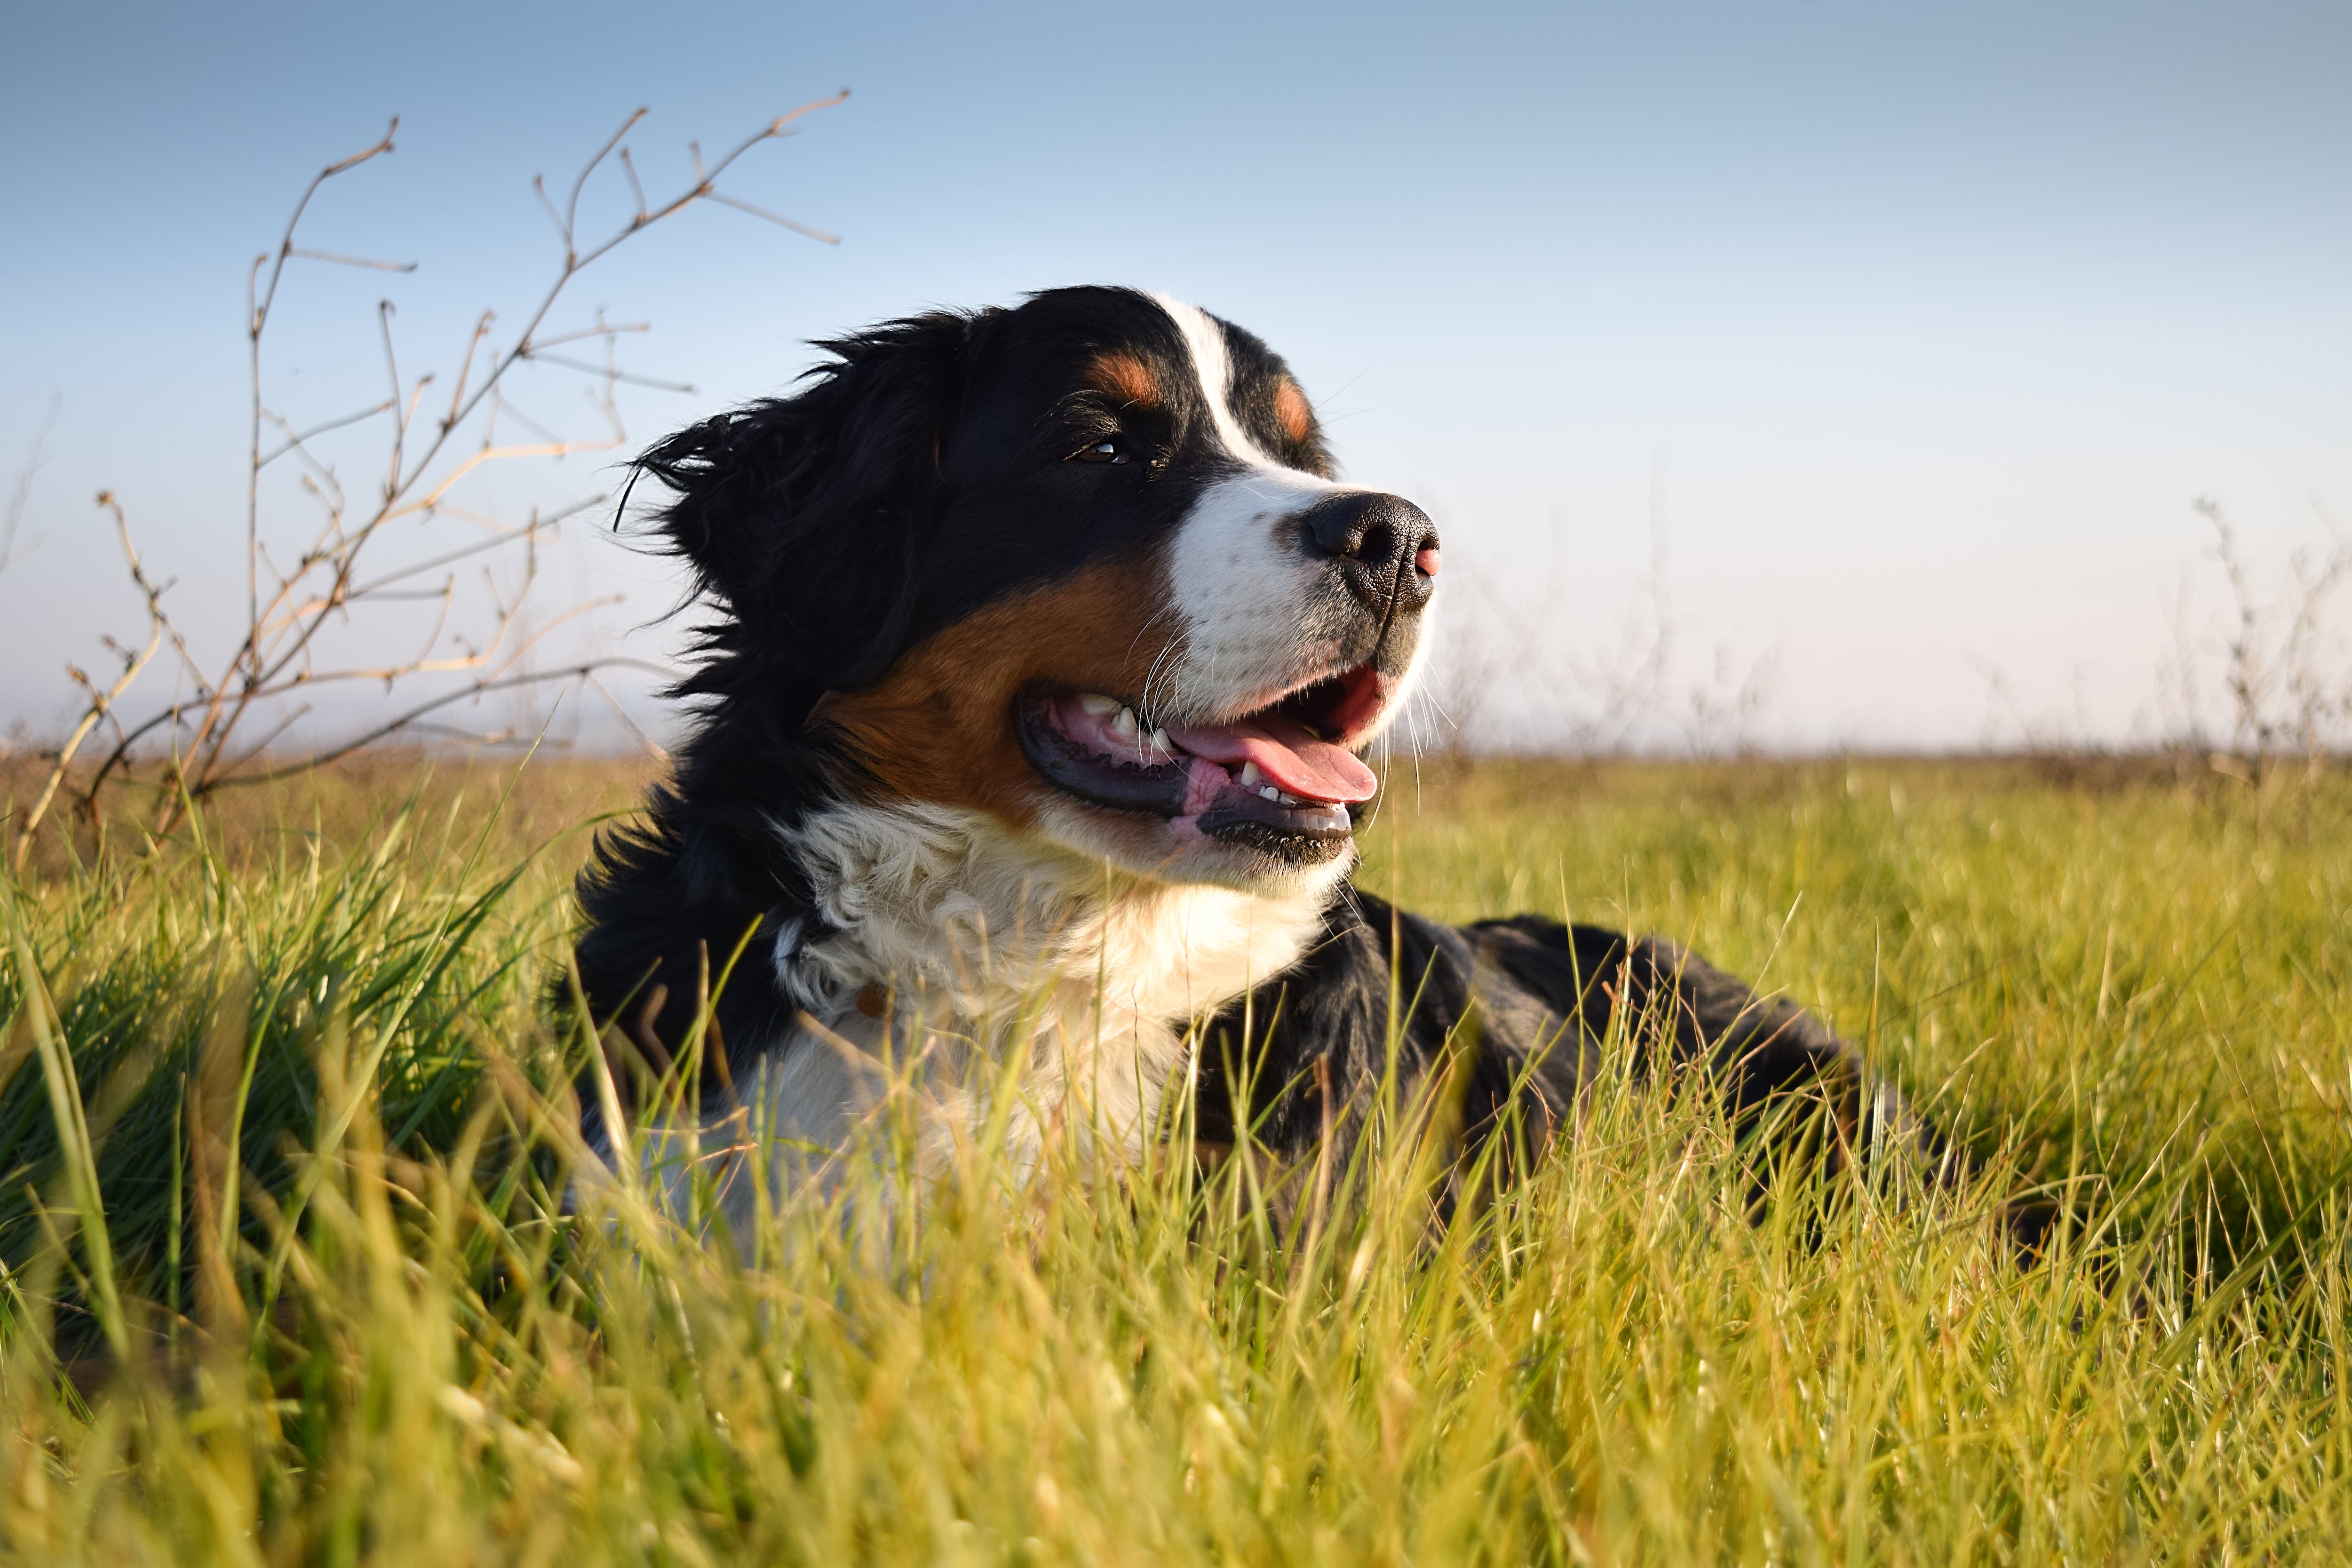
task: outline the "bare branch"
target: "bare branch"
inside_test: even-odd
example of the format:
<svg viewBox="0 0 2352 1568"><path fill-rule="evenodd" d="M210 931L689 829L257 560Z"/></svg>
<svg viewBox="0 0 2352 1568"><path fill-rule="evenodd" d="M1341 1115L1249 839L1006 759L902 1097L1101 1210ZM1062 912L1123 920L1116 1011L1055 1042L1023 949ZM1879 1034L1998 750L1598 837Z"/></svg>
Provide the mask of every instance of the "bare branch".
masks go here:
<svg viewBox="0 0 2352 1568"><path fill-rule="evenodd" d="M535 522L523 530L503 531L488 537L403 567L351 588L345 595L347 602L384 597L391 584L509 546L533 531L553 531L557 520L602 502L604 498L601 496L570 508L550 519Z"/></svg>
<svg viewBox="0 0 2352 1568"><path fill-rule="evenodd" d="M131 577L146 596L151 633L140 652L125 660L121 676L102 691L69 665L68 673L89 692L89 700L79 721L62 745L37 798L19 828L12 857L12 868L21 874L34 836L70 770L73 758L92 730L111 714L113 705L137 679L162 647L171 628L160 605L163 591L148 579L130 535L125 516L111 492L100 492L97 503L113 516Z"/></svg>
<svg viewBox="0 0 2352 1568"><path fill-rule="evenodd" d="M566 264L524 326L512 349L497 364L479 391L459 410L461 421L520 356L538 348L533 336L574 276L630 237L679 211L710 193L711 182L752 147L781 135L789 125L807 114L846 100L848 90L803 104L747 138L706 172L698 147L695 153L697 183L685 193L640 219L634 219L600 244L583 253L578 250L569 213L557 220L566 242ZM589 174L642 115L631 118L584 167L572 191L573 205ZM409 483L415 482L438 454L438 441L411 468Z"/></svg>
<svg viewBox="0 0 2352 1568"><path fill-rule="evenodd" d="M482 313L469 340L455 382L449 412L440 422L445 434L456 422L476 354L495 321L495 312L486 309Z"/></svg>
<svg viewBox="0 0 2352 1568"><path fill-rule="evenodd" d="M285 253L289 258L312 259L367 269L398 273L411 273L417 270L417 262L390 262L300 247L290 247Z"/></svg>
<svg viewBox="0 0 2352 1568"><path fill-rule="evenodd" d="M551 347L560 346L571 342L594 339L607 339L622 333L645 333L650 331L650 324L641 322L616 325L604 324L535 340L529 352L535 353Z"/></svg>
<svg viewBox="0 0 2352 1568"><path fill-rule="evenodd" d="M315 437L358 423L395 407L397 403L389 399L359 412L326 421L298 433L290 433L290 427L279 416L265 413L265 419L289 430L286 444L257 460L258 466L266 468L278 458L298 450Z"/></svg>
<svg viewBox="0 0 2352 1568"><path fill-rule="evenodd" d="M657 742L638 724L614 695L593 671L582 676L583 683L598 695L611 710L636 737L646 751L656 759L667 763L669 757L668 752Z"/></svg>
<svg viewBox="0 0 2352 1568"><path fill-rule="evenodd" d="M251 410L247 534L247 563L251 568L258 541L258 487L262 409L260 355L262 337L288 258L292 254L294 235L313 196L324 183L379 155L393 152L398 120L394 116L380 142L328 166L311 180L294 207L278 246L267 285L256 295L254 283L268 258L257 258L248 281L248 326ZM248 589L249 624L259 621L258 574L249 568ZM258 668L257 652L252 663Z"/></svg>
<svg viewBox="0 0 2352 1568"><path fill-rule="evenodd" d="M546 194L542 175L534 175L531 184L541 207L565 245L568 258L570 253L571 237L562 217Z"/></svg>
<svg viewBox="0 0 2352 1568"><path fill-rule="evenodd" d="M646 205L643 187L638 178L628 149L624 146L619 149L618 159L633 192L635 216L640 222L646 217Z"/></svg>
<svg viewBox="0 0 2352 1568"><path fill-rule="evenodd" d="M593 658L548 673L525 668L546 640L608 600L574 604L550 618L538 613L539 551L562 520L604 500L594 496L517 527L457 500L457 489L478 471L510 461L613 450L626 439L615 393L622 384L690 394L695 388L623 369L615 359L617 336L647 330L643 322L592 324L537 337L580 272L631 237L709 196L827 243L834 237L715 190L715 182L757 144L789 133L793 121L846 95L835 95L776 118L710 163L692 146L693 182L661 202L650 201L625 136L644 117L634 113L580 168L559 208L540 179L532 186L564 245L563 259L503 350L489 338L497 316L484 310L462 347L446 402L422 418L432 372L404 376L397 355L392 300L379 302L376 331L387 396L372 406L299 427L264 400L264 338L292 259L407 275L415 266L297 243L312 200L325 182L391 150L396 121L382 140L314 174L295 204L276 247L257 257L247 275L248 478L246 510L247 622L225 658L201 660L163 609L110 496L131 577L146 597L149 625L137 647L114 647L124 674L111 684L75 670L83 712L35 810L18 827L18 862L90 736L103 728L114 742L78 797L96 820L100 793L129 770L134 748L165 737L171 753L154 831L166 830L187 802L233 783L257 783L372 745L456 701L619 667L658 668L628 658ZM311 710L299 701L306 688L370 681L395 689L414 679L430 694L362 733L281 769L266 759ZM593 378L583 391L605 425L602 436L569 437L538 425L505 394L507 373L527 360ZM415 657L385 665L336 655L343 628L366 625L365 606L413 606L427 599L436 606ZM349 494L316 440L388 413L393 417L377 484ZM264 538L262 479L274 464L290 456L298 468L291 486L321 508L307 543ZM617 161L634 200L631 217L593 242L581 239L578 213L587 184L608 160ZM421 561L381 563L369 548L383 529L404 519L433 520L446 511L450 526L480 526L480 537L433 538ZM132 683L166 651L179 666L172 697L149 712L126 720L119 711ZM484 563L480 584L425 583L472 561ZM578 341L603 343L603 363L550 351ZM502 412L541 438L519 443L500 438ZM498 567L508 550L521 570ZM0 565L11 535L0 532Z"/></svg>
<svg viewBox="0 0 2352 1568"><path fill-rule="evenodd" d="M236 762L229 763L225 771L231 771L247 764L265 754L271 744L292 729L313 710L310 704L302 704L289 714L243 753Z"/></svg>
<svg viewBox="0 0 2352 1568"><path fill-rule="evenodd" d="M378 313L381 339L391 393L390 400L395 406L401 402L402 387L391 328L395 307L389 299L379 300ZM400 479L401 462L410 416L404 414L398 421L392 445L384 484L387 502L397 493Z"/></svg>
<svg viewBox="0 0 2352 1568"><path fill-rule="evenodd" d="M698 390L691 384L664 381L569 358L534 351L520 357L532 363L542 363L591 374L610 380L650 388L691 395Z"/></svg>
<svg viewBox="0 0 2352 1568"><path fill-rule="evenodd" d="M249 318L249 334L257 339L265 323L287 261L294 253L293 236L313 196L325 182L378 156L394 151L394 139L399 121L396 116L391 120L385 133L377 142L324 168L311 180L294 207L278 247L269 279Z"/></svg>
<svg viewBox="0 0 2352 1568"><path fill-rule="evenodd" d="M579 200L588 180L607 155L613 153L625 136L649 111L648 107L640 107L632 113L584 165L574 182L565 208L563 226L567 238L576 233L576 212Z"/></svg>
<svg viewBox="0 0 2352 1568"><path fill-rule="evenodd" d="M746 201L713 190L706 193L709 200L761 218L793 232L825 244L837 246L840 242L839 237L810 226Z"/></svg>
<svg viewBox="0 0 2352 1568"><path fill-rule="evenodd" d="M347 742L307 756L297 763L261 773L218 777L207 783L207 792L267 783L295 775L350 756L406 730L420 718L457 702L522 687L583 678L608 668L632 668L669 678L674 672L650 661L617 657L588 661L562 668L471 684L418 705Z"/></svg>
<svg viewBox="0 0 2352 1568"><path fill-rule="evenodd" d="M44 447L61 408L61 394L53 395L32 442L24 466L20 468L4 520L0 520L0 571L5 571L14 559L15 547L24 514L27 507L34 479L44 461Z"/></svg>
<svg viewBox="0 0 2352 1568"><path fill-rule="evenodd" d="M596 440L564 440L501 447L487 447L469 454L420 500L405 502L384 512L379 522L432 510L447 491L468 474L484 464L523 458L572 456L575 453L611 450L620 444L617 438Z"/></svg>
<svg viewBox="0 0 2352 1568"><path fill-rule="evenodd" d="M506 415L523 426L544 443L551 445L560 445L562 438L549 427L527 415L510 396L502 394L499 406Z"/></svg>

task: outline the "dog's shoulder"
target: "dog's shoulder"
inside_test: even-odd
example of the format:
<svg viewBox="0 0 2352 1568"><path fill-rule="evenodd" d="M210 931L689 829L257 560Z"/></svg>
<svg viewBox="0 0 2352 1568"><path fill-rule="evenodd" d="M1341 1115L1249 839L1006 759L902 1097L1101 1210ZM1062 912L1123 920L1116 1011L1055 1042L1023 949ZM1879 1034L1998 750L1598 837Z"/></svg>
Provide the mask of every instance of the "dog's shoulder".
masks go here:
<svg viewBox="0 0 2352 1568"><path fill-rule="evenodd" d="M1465 1113L1475 1121L1527 1094L1556 1118L1569 1113L1606 1050L1620 1049L1643 1075L1710 1061L1734 1075L1738 1105L1809 1079L1851 1077L1858 1058L1820 1019L1784 998L1765 995L1674 942L1529 914L1456 925L1412 913L1350 884L1329 905L1324 935L1291 967L1228 1004L1203 1031L1202 1137L1228 1142L1246 1121L1258 1139L1278 1148L1310 1142L1328 1118L1327 1101L1375 1092L1385 1081L1408 1093L1443 1061L1464 1072Z"/></svg>

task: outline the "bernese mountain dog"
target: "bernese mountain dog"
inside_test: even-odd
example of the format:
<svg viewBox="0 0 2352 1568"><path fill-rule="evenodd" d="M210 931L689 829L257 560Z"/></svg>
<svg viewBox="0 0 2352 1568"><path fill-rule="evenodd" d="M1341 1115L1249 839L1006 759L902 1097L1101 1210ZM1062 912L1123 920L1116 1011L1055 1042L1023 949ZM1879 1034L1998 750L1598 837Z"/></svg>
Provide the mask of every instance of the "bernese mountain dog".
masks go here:
<svg viewBox="0 0 2352 1568"><path fill-rule="evenodd" d="M1129 1147L1184 1125L1205 1149L1244 1141L1295 1169L1355 1131L1381 1088L1448 1084L1465 1151L1507 1125L1529 1153L1567 1125L1623 1016L1644 1069L1706 1064L1744 1119L1784 1093L1812 1095L1838 1149L1916 1132L1853 1051L1797 1006L1764 997L1669 942L1527 916L1455 927L1400 911L1349 881L1356 831L1381 785L1363 756L1393 723L1425 661L1442 553L1433 521L1409 500L1342 481L1306 392L1265 342L1190 303L1123 288L1043 291L1013 308L919 314L835 341L798 389L685 428L637 458L634 473L669 492L652 522L712 612L681 694L698 700L689 734L635 826L606 835L581 882L577 982L628 1088L696 1062L700 1126L760 1125L782 1174L845 1147L893 1081L920 1080L926 1139L949 1140L995 1114L1015 1158L1032 1158L1048 1124ZM613 1149L617 1094L583 1096L592 1143ZM716 1158L741 1162L746 1142L715 1138Z"/></svg>

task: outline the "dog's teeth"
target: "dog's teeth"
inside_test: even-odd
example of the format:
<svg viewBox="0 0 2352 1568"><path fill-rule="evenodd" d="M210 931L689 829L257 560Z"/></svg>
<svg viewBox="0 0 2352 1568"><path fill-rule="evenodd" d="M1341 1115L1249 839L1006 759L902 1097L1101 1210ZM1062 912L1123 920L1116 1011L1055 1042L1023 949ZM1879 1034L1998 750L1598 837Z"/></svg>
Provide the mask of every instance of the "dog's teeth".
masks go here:
<svg viewBox="0 0 2352 1568"><path fill-rule="evenodd" d="M1114 732L1129 739L1138 738L1140 732L1136 715L1131 708L1120 706L1110 725Z"/></svg>
<svg viewBox="0 0 2352 1568"><path fill-rule="evenodd" d="M1291 808L1300 805L1299 798L1286 792L1279 794L1279 804Z"/></svg>
<svg viewBox="0 0 2352 1568"><path fill-rule="evenodd" d="M1259 789L1258 793L1261 798L1271 801L1279 801L1282 797L1282 793L1275 785L1267 784Z"/></svg>
<svg viewBox="0 0 2352 1568"><path fill-rule="evenodd" d="M1263 776L1260 770L1254 762L1244 762L1239 776L1239 782L1244 788L1255 788L1260 783Z"/></svg>
<svg viewBox="0 0 2352 1568"><path fill-rule="evenodd" d="M1108 716L1121 706L1116 699L1103 694L1090 692L1080 694L1076 700L1082 710L1091 716L1098 718Z"/></svg>
<svg viewBox="0 0 2352 1568"><path fill-rule="evenodd" d="M1173 748L1164 728L1154 728L1146 738L1149 745L1160 752L1172 756Z"/></svg>

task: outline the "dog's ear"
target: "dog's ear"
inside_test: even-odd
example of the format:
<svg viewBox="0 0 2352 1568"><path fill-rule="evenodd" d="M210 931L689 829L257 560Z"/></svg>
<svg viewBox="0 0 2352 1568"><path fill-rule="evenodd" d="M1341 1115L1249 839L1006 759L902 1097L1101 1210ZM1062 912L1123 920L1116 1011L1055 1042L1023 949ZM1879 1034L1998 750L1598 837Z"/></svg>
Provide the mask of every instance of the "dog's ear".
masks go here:
<svg viewBox="0 0 2352 1568"><path fill-rule="evenodd" d="M679 689L687 693L752 692L781 705L782 722L796 728L824 691L856 688L878 677L903 648L919 564L937 508L941 439L962 385L971 319L936 311L818 345L835 355L795 396L761 401L677 433L636 458L632 478L652 478L676 494L653 520L668 550L690 563L697 591L721 612L703 638L704 663Z"/></svg>

